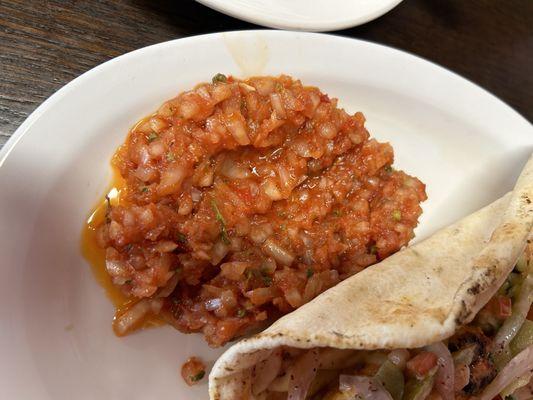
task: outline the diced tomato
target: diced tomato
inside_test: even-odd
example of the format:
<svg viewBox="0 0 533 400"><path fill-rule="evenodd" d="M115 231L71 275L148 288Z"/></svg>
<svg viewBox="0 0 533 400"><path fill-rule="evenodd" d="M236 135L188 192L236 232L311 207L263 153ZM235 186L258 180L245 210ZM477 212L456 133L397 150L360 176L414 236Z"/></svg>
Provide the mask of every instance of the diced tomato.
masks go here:
<svg viewBox="0 0 533 400"><path fill-rule="evenodd" d="M489 302L485 308L493 314L497 318L502 320L507 318L511 315L512 311L512 302L511 298L501 295L492 298Z"/></svg>
<svg viewBox="0 0 533 400"><path fill-rule="evenodd" d="M420 379L424 378L432 369L436 367L438 358L434 353L426 351L420 353L408 361L406 365L407 370L409 374L416 377Z"/></svg>

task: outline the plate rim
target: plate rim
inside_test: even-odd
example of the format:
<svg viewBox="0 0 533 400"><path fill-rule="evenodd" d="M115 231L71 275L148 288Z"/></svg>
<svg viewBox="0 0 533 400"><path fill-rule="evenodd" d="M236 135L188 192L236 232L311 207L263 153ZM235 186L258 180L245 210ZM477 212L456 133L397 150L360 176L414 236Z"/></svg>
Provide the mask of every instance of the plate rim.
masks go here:
<svg viewBox="0 0 533 400"><path fill-rule="evenodd" d="M110 59L84 72L61 87L41 103L35 110L31 112L17 129L12 134L0 150L0 176L3 165L19 141L30 129L33 124L58 101L84 82L103 69L109 68L125 59L136 57L149 50L161 47L170 46L177 42L193 42L199 40L206 40L220 36L259 35L269 35L281 37L295 35L311 39L318 37L338 41L357 43L363 46L378 47L381 51L394 53L399 56L411 58L419 63L428 64L440 71L445 73L453 79L467 85L470 89L477 90L496 101L516 118L527 124L532 125L528 119L496 95L469 79L437 63L410 52L387 45L357 38L353 38L337 34L295 31L291 31L260 29L235 31L218 32L191 36L160 42L137 49L131 51Z"/></svg>
<svg viewBox="0 0 533 400"><path fill-rule="evenodd" d="M277 29L320 32L324 32L340 30L361 25L371 21L380 17L387 13L400 4L404 0L391 0L385 5L372 11L354 17L346 18L339 18L334 20L322 21L301 21L294 23L288 19L283 17L264 16L258 12L251 12L238 6L226 1L212 0L195 0L199 3L214 10L238 19L255 24Z"/></svg>

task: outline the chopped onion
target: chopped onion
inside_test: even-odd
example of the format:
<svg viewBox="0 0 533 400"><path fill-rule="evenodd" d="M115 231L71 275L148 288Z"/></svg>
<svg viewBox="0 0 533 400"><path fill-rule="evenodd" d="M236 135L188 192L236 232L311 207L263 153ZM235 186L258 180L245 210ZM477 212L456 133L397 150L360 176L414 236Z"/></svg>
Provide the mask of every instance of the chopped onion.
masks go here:
<svg viewBox="0 0 533 400"><path fill-rule="evenodd" d="M253 226L250 231L250 237L255 244L261 244L266 241L267 238L273 233L273 229L271 225L268 223L264 223L262 224L257 226Z"/></svg>
<svg viewBox="0 0 533 400"><path fill-rule="evenodd" d="M281 368L282 360L281 354L281 350L279 349L273 352L270 356L256 365L254 371L255 380L252 383L252 393L256 396L261 393L264 392L277 376Z"/></svg>
<svg viewBox="0 0 533 400"><path fill-rule="evenodd" d="M202 192L199 190L193 187L192 189L191 187L191 197L192 201L196 203L200 201L202 196Z"/></svg>
<svg viewBox="0 0 533 400"><path fill-rule="evenodd" d="M222 308L222 300L219 298L215 298L205 301L205 309L209 311L213 311L219 309L221 306Z"/></svg>
<svg viewBox="0 0 533 400"><path fill-rule="evenodd" d="M174 275L170 278L165 287L161 289L157 295L158 298L163 298L167 297L173 292L176 287L179 280L178 274L174 273Z"/></svg>
<svg viewBox="0 0 533 400"><path fill-rule="evenodd" d="M265 193L270 199L274 201L279 200L283 198L282 194L276 184L270 179L269 179L264 182L262 186Z"/></svg>
<svg viewBox="0 0 533 400"><path fill-rule="evenodd" d="M303 301L302 296L297 288L293 287L288 290L284 293L284 296L286 300L293 308L297 308L303 304Z"/></svg>
<svg viewBox="0 0 533 400"><path fill-rule="evenodd" d="M317 130L318 130L319 135L327 139L334 139L337 134L337 130L333 123L329 122L326 122L319 125Z"/></svg>
<svg viewBox="0 0 533 400"><path fill-rule="evenodd" d="M251 172L247 169L237 164L235 160L226 159L222 164L220 172L225 176L232 179L243 179L247 178L251 176Z"/></svg>
<svg viewBox="0 0 533 400"><path fill-rule="evenodd" d="M127 277L128 275L128 270L127 265L124 261L109 259L110 258L106 259L106 269L109 274L112 277Z"/></svg>
<svg viewBox="0 0 533 400"><path fill-rule="evenodd" d="M212 265L216 265L220 263L224 257L228 254L229 250L229 246L225 244L222 240L218 240L213 246L211 256L211 263Z"/></svg>
<svg viewBox="0 0 533 400"><path fill-rule="evenodd" d="M410 356L409 350L405 349L397 349L392 351L388 354L388 358L391 362L397 366L402 369L406 367L405 366Z"/></svg>
<svg viewBox="0 0 533 400"><path fill-rule="evenodd" d="M171 241L165 240L161 240L163 241L159 241L154 247L154 251L155 250L161 253L166 253L174 251L178 246L177 244Z"/></svg>
<svg viewBox="0 0 533 400"><path fill-rule="evenodd" d="M239 280L244 272L251 264L247 262L240 262L234 261L236 262L229 262L221 264L220 269L221 267L221 275L229 279L234 280Z"/></svg>
<svg viewBox="0 0 533 400"><path fill-rule="evenodd" d="M145 316L149 313L151 309L150 303L147 299L143 299L135 304L122 314L118 316L116 316L113 322L113 328L115 332L118 336L122 336L126 334L131 331L141 323Z"/></svg>
<svg viewBox="0 0 533 400"><path fill-rule="evenodd" d="M279 263L283 265L290 266L293 262L295 257L291 252L285 249L274 239L271 237L265 241L263 245L263 249L266 253L272 257Z"/></svg>
<svg viewBox="0 0 533 400"><path fill-rule="evenodd" d="M162 156L166 151L165 144L161 141L153 141L149 146L149 151L150 155L154 158L158 158Z"/></svg>
<svg viewBox="0 0 533 400"><path fill-rule="evenodd" d="M518 354L507 364L503 368L492 382L487 386L482 394L479 398L479 400L491 400L495 397L507 386L513 381L533 368L533 345L531 345Z"/></svg>
<svg viewBox="0 0 533 400"><path fill-rule="evenodd" d="M265 78L254 78L252 82L255 87L256 88L258 93L262 96L266 96L273 92L275 88L275 82L273 78L267 78L269 77Z"/></svg>
<svg viewBox="0 0 533 400"><path fill-rule="evenodd" d="M339 382L339 390L342 392L355 392L353 393L359 395L366 400L393 400L390 394L381 384L371 377L363 376L340 375Z"/></svg>
<svg viewBox="0 0 533 400"><path fill-rule="evenodd" d="M246 132L246 129L243 122L237 117L233 116L232 118L228 118L226 122L226 126L229 131L236 141L241 145L246 145L250 144L250 140Z"/></svg>
<svg viewBox="0 0 533 400"><path fill-rule="evenodd" d="M276 116L282 118L280 119L285 119L286 117L286 113L284 108L282 102L280 95L277 93L274 93L270 94L270 99L272 106L273 110L276 112Z"/></svg>
<svg viewBox="0 0 533 400"><path fill-rule="evenodd" d="M162 173L160 183L158 189L158 194L162 196L170 194L178 190L180 187L186 174L184 167L178 164L172 164Z"/></svg>
<svg viewBox="0 0 533 400"><path fill-rule="evenodd" d="M305 400L308 391L312 381L316 375L319 362L319 354L318 349L313 349L308 351L298 358L292 368L289 381L288 400Z"/></svg>

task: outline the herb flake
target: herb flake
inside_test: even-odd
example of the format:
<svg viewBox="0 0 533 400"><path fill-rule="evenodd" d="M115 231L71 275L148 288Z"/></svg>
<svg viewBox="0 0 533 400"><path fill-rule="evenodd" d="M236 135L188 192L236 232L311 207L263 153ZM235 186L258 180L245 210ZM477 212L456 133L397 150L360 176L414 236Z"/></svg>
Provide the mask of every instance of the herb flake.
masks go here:
<svg viewBox="0 0 533 400"><path fill-rule="evenodd" d="M185 244L187 243L187 239L186 235L180 232L179 231L176 235L176 240L180 243Z"/></svg>
<svg viewBox="0 0 533 400"><path fill-rule="evenodd" d="M196 382L197 382L202 379L205 375L205 371L203 370L201 371L195 375L190 377L191 381Z"/></svg>
<svg viewBox="0 0 533 400"><path fill-rule="evenodd" d="M237 316L237 317L241 318L245 317L247 313L246 310L241 308L241 309L238 310L236 314Z"/></svg>
<svg viewBox="0 0 533 400"><path fill-rule="evenodd" d="M392 213L392 218L396 221L398 222L401 221L402 217L401 211L399 210L394 210Z"/></svg>
<svg viewBox="0 0 533 400"><path fill-rule="evenodd" d="M153 142L154 140L158 139L159 136L154 132L152 132L146 137L149 143Z"/></svg>
<svg viewBox="0 0 533 400"><path fill-rule="evenodd" d="M309 268L306 271L306 275L308 279L312 277L314 274L314 273L313 269Z"/></svg>
<svg viewBox="0 0 533 400"><path fill-rule="evenodd" d="M217 73L217 74L213 76L212 81L213 84L220 83L220 82L224 83L227 82L227 78L224 74L220 73Z"/></svg>
<svg viewBox="0 0 533 400"><path fill-rule="evenodd" d="M169 151L166 155L166 159L168 162L172 162L175 161L175 157L174 153L170 152Z"/></svg>
<svg viewBox="0 0 533 400"><path fill-rule="evenodd" d="M221 236L223 243L229 246L230 242L226 227L226 222L218 207L215 199L213 198L211 201L211 205L213 210L215 214L216 220L219 222L221 231Z"/></svg>

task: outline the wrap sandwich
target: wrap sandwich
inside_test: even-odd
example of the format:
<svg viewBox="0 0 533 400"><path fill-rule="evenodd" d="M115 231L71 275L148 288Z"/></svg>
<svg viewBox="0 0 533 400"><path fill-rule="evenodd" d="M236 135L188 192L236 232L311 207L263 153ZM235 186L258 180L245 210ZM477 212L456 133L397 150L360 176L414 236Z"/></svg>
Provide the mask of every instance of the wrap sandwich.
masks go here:
<svg viewBox="0 0 533 400"><path fill-rule="evenodd" d="M212 400L326 399L331 400L365 399L373 400L474 399L491 400L501 394L517 400L533 398L531 380L533 369L533 322L527 319L533 296L533 266L529 236L533 225L533 156L525 166L513 191L493 203L422 241L397 253L338 284L299 309L280 319L264 332L239 342L226 351L215 364L209 377L209 393Z"/></svg>

